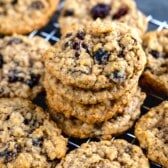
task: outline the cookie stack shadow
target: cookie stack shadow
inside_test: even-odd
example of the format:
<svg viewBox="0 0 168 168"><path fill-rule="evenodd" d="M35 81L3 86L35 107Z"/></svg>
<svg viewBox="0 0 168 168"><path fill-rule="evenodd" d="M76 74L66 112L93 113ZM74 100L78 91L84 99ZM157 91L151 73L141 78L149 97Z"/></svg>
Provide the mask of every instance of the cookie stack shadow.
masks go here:
<svg viewBox="0 0 168 168"><path fill-rule="evenodd" d="M138 86L138 82L144 68L146 62L146 58L143 50L141 46L141 41L137 33L126 25L121 23L117 23L103 22L98 19L83 29L64 35L58 43L47 51L44 57L45 69L44 86L47 94L46 98L48 105L50 114L66 135L79 138L99 137L105 139L109 139L114 135L120 134L132 127L135 121L140 116L140 108L146 95L142 92Z"/></svg>

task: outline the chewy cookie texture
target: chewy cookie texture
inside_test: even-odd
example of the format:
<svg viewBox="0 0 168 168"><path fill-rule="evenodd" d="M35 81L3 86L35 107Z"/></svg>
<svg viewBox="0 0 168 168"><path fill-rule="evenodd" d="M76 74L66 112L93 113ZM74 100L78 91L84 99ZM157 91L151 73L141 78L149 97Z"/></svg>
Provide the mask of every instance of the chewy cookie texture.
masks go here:
<svg viewBox="0 0 168 168"><path fill-rule="evenodd" d="M82 144L79 148L72 151L63 158L60 164L57 165L56 168L71 168L69 167L77 168L81 167L82 168L119 168L123 167L132 168L148 168L150 167L148 161L148 160L144 155L142 151L138 146L134 145L131 144L123 140L117 139L119 140L109 141L93 142Z"/></svg>
<svg viewBox="0 0 168 168"><path fill-rule="evenodd" d="M159 105L150 109L148 113L143 116L140 119L137 123L135 129L135 134L140 143L141 147L144 148L147 153L148 158L157 163L162 165L163 167L168 168L168 101L164 101Z"/></svg>
<svg viewBox="0 0 168 168"><path fill-rule="evenodd" d="M50 44L43 39L44 38L39 37L27 38L29 37L19 35L15 35L13 36L7 36L3 38L0 39L0 98L3 97L19 97L31 99L35 98L39 92L41 92L43 88L42 86L42 82L44 71L44 65L42 61L42 56L46 50L50 47Z"/></svg>
<svg viewBox="0 0 168 168"><path fill-rule="evenodd" d="M137 29L138 33L141 35L143 35L147 29L147 21L145 16L137 9L136 4L133 0L89 0L85 1L81 0L66 0L59 19L59 22L61 29L62 34L66 34L66 33L75 31L82 27L85 27L88 23L93 21L99 18L105 21L118 22L126 23L128 25Z"/></svg>
<svg viewBox="0 0 168 168"><path fill-rule="evenodd" d="M59 0L1 0L0 3L0 34L15 34L13 33L22 34L26 34L31 32L34 30L39 29L47 24L51 17L55 11L58 4Z"/></svg>
<svg viewBox="0 0 168 168"><path fill-rule="evenodd" d="M45 53L44 59L45 65L45 75L44 84L47 94L48 105L56 111L64 114L68 118L75 117L89 124L99 123L109 119L118 111L123 111L124 105L129 103L131 96L135 94L131 92L137 87L139 78L144 68L146 61L146 57L141 45L141 41L136 31L130 29L127 25L120 23L102 22L98 19L84 29L63 36L59 42ZM79 94L81 101L77 102ZM56 83L60 81L60 86ZM92 98L90 102L90 97ZM81 97L87 96L84 98ZM130 91L130 95L128 95Z"/></svg>
<svg viewBox="0 0 168 168"><path fill-rule="evenodd" d="M147 57L147 63L146 68L142 76L141 83L141 84L147 88L152 90L154 92L163 94L168 96L168 29L166 29L159 31L155 31L147 33L143 38L143 43L144 49L146 53Z"/></svg>
<svg viewBox="0 0 168 168"><path fill-rule="evenodd" d="M66 147L67 143L67 139L62 136L60 130L54 122L50 120L48 114L46 113L39 107L26 100L18 98L9 99L7 98L0 98L0 128L1 132L0 137L0 167L3 168L51 168L56 166L58 159L62 158L65 154L67 149Z"/></svg>
<svg viewBox="0 0 168 168"><path fill-rule="evenodd" d="M96 124L88 124L79 120L74 117L70 118L66 118L63 114L57 113L54 110L50 109L50 113L53 118L66 135L71 136L69 137L84 138L99 137L102 139L111 139L113 135L114 136L122 133L128 130L134 124L135 120L139 117L140 113L140 107L143 102L145 95L144 93L141 93L140 89L137 89L135 95L131 95L133 98L126 104L128 105L123 106L119 112L120 108L117 108L117 111L115 115L110 119L100 123Z"/></svg>

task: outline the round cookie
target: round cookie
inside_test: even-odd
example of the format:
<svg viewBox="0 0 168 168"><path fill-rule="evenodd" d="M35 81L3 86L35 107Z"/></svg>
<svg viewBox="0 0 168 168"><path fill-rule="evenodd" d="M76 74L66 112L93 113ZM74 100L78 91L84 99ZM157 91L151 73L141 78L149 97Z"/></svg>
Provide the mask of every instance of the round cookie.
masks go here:
<svg viewBox="0 0 168 168"><path fill-rule="evenodd" d="M62 159L61 163L56 166L56 168L67 168L71 167L78 168L76 167L87 168L99 168L119 168L124 167L135 168L148 168L150 167L148 161L148 160L144 155L142 151L138 146L134 145L131 144L124 140L120 139L117 140L112 141L108 141L92 142L82 144L80 147L72 151L68 154L67 154L65 158Z"/></svg>
<svg viewBox="0 0 168 168"><path fill-rule="evenodd" d="M143 44L147 57L147 63L146 68L144 72L141 80L141 84L146 87L151 89L156 92L167 95L168 97L168 29L167 29L160 31L156 31L150 32L145 35L143 39Z"/></svg>
<svg viewBox="0 0 168 168"><path fill-rule="evenodd" d="M73 117L69 119L64 116L64 115L59 113L55 113L52 109L48 109L53 119L62 130L65 134L71 137L82 138L86 138L99 137L103 139L111 139L113 135L117 135L122 133L126 131L130 128L131 128L137 118L139 117L140 113L140 107L142 104L145 97L145 94L140 92L140 88L136 94L128 105L124 107L123 112L121 113L117 113L110 119L101 123L91 125L83 122Z"/></svg>
<svg viewBox="0 0 168 168"><path fill-rule="evenodd" d="M133 27L137 29L139 34L143 35L147 29L147 21L145 16L137 9L136 4L134 0L88 0L84 2L85 1L79 0L67 0L64 5L63 10L62 8L60 19L59 17L59 22L61 29L62 34L64 34L75 31L82 27L85 27L88 23L93 21L99 18L103 20L107 20L113 22L122 22L127 24L131 27Z"/></svg>
<svg viewBox="0 0 168 168"><path fill-rule="evenodd" d="M127 85L120 90L102 89L99 91L86 90L75 87L64 85L58 80L48 72L45 73L44 82L44 88L46 85L46 88L50 89L51 88L54 92L56 94L66 98L67 99L71 101L73 101L77 103L87 105L92 104L96 104L109 100L119 99L123 94L123 90L127 90L124 92L129 92L132 88L138 85L136 80L132 80L133 86L131 85ZM50 86L47 86L48 84Z"/></svg>
<svg viewBox="0 0 168 168"><path fill-rule="evenodd" d="M1 0L0 3L0 34L15 34L13 33L22 34L26 34L31 32L34 30L39 29L46 25L55 11L58 4L59 0Z"/></svg>
<svg viewBox="0 0 168 168"><path fill-rule="evenodd" d="M149 112L140 118L140 119L137 123L135 129L135 134L139 141L142 148L144 148L147 153L148 158L157 163L163 165L163 167L167 168L168 166L168 101L165 101L160 104L160 105L149 110Z"/></svg>
<svg viewBox="0 0 168 168"><path fill-rule="evenodd" d="M49 115L42 110L41 108L24 99L18 98L10 98L12 99L4 98L0 98L0 131L1 129L0 138L0 167L3 168L9 167L12 168L50 168L54 167L57 163L57 160L61 158L65 155L67 149L66 144L67 146L67 140L61 135L61 131L57 127L55 123L49 119Z"/></svg>
<svg viewBox="0 0 168 168"><path fill-rule="evenodd" d="M119 23L117 24L109 22L101 22L100 20L96 20L86 28L80 31L68 34L61 39L56 45L46 52L44 57L45 65L46 70L56 78L60 80L64 85L69 85L85 89L98 90L105 88L109 88L116 93L117 90L123 89L123 93L125 92L124 87L133 83L137 82L139 77L143 71L146 61L146 57L144 52L141 46L140 40L136 32L129 28L127 25Z"/></svg>
<svg viewBox="0 0 168 168"><path fill-rule="evenodd" d="M32 99L36 97L38 93L42 91L43 87L42 88L42 84L44 69L44 65L42 61L42 56L46 50L50 47L50 44L40 37L37 37L29 38L25 36L13 35L15 36L6 37L2 39L0 39L0 97L19 97Z"/></svg>
<svg viewBox="0 0 168 168"><path fill-rule="evenodd" d="M129 103L133 98L133 96L137 90L137 87L131 88L133 89L123 95L120 99L112 100L107 100L103 102L96 104L90 105L85 105L79 104L73 101L71 101L65 98L65 97L55 93L52 89L48 84L48 88L46 90L47 94L46 99L49 107L53 109L57 113L61 113L65 115L65 117L69 118L74 117L80 120L89 124L99 123L111 118L113 116L117 113L122 113L125 106L127 106Z"/></svg>

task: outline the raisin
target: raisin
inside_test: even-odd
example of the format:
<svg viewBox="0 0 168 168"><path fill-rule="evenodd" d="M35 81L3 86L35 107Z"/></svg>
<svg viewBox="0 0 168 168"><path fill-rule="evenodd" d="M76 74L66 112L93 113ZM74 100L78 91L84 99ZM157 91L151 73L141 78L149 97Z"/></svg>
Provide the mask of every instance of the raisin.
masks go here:
<svg viewBox="0 0 168 168"><path fill-rule="evenodd" d="M18 0L14 0L10 3L13 5L17 4L18 2Z"/></svg>
<svg viewBox="0 0 168 168"><path fill-rule="evenodd" d="M98 64L102 64L106 63L109 59L110 53L106 51L102 50L104 49L99 49L94 53L94 57L96 61Z"/></svg>
<svg viewBox="0 0 168 168"><path fill-rule="evenodd" d="M65 38L68 38L72 36L72 33L69 33L65 35Z"/></svg>
<svg viewBox="0 0 168 168"><path fill-rule="evenodd" d="M44 137L40 137L40 138L33 139L32 142L33 145L38 147L42 147L44 139L42 138Z"/></svg>
<svg viewBox="0 0 168 168"><path fill-rule="evenodd" d="M26 80L25 83L31 88L32 88L38 84L39 83L40 75L31 74L30 77L31 75L31 79Z"/></svg>
<svg viewBox="0 0 168 168"><path fill-rule="evenodd" d="M14 37L15 38L10 39L7 43L7 45L18 44L22 43L23 42L22 39Z"/></svg>
<svg viewBox="0 0 168 168"><path fill-rule="evenodd" d="M129 10L128 7L123 7L121 8L117 11L118 12L114 14L113 17L114 21L115 19L119 19L127 14Z"/></svg>
<svg viewBox="0 0 168 168"><path fill-rule="evenodd" d="M75 53L75 57L77 57L77 59L80 55L80 52L76 51Z"/></svg>
<svg viewBox="0 0 168 168"><path fill-rule="evenodd" d="M31 3L30 7L33 9L35 9L39 10L44 8L44 4L39 0L40 1L35 1Z"/></svg>
<svg viewBox="0 0 168 168"><path fill-rule="evenodd" d="M31 119L25 119L24 122L25 125L29 125L29 124L31 121Z"/></svg>
<svg viewBox="0 0 168 168"><path fill-rule="evenodd" d="M3 66L3 62L4 63L2 54L0 54L0 68L4 67Z"/></svg>
<svg viewBox="0 0 168 168"><path fill-rule="evenodd" d="M123 44L119 44L119 45L121 49L119 52L118 57L120 58L124 58L125 56L124 49L125 51L125 46Z"/></svg>
<svg viewBox="0 0 168 168"><path fill-rule="evenodd" d="M81 31L80 30L77 34L77 36L80 40L84 40L85 36L85 33Z"/></svg>
<svg viewBox="0 0 168 168"><path fill-rule="evenodd" d="M23 82L24 79L23 78L18 76L18 71L17 70L13 70L9 72L8 76L8 80L10 83L19 82L17 81L22 82Z"/></svg>
<svg viewBox="0 0 168 168"><path fill-rule="evenodd" d="M111 75L109 75L110 80L111 80L116 83L120 83L124 81L126 77L124 76L126 75L120 74L120 71L119 70L115 70Z"/></svg>
<svg viewBox="0 0 168 168"><path fill-rule="evenodd" d="M7 147L3 152L0 152L0 157L5 157L4 160L5 165L6 163L10 162L16 158L21 151L21 146L19 144L15 144L15 146L13 147L15 147L14 151L9 151Z"/></svg>
<svg viewBox="0 0 168 168"><path fill-rule="evenodd" d="M90 53L89 48L87 44L83 42L82 45L82 46L86 51L89 55Z"/></svg>
<svg viewBox="0 0 168 168"><path fill-rule="evenodd" d="M93 19L97 19L98 17L103 19L104 18L108 15L109 15L111 9L109 5L102 3L100 3L98 4L91 9L91 14L93 18Z"/></svg>
<svg viewBox="0 0 168 168"><path fill-rule="evenodd" d="M69 41L65 43L64 47L66 48L70 46L71 45L71 41Z"/></svg>
<svg viewBox="0 0 168 168"><path fill-rule="evenodd" d="M69 16L73 16L74 15L74 11L72 9L68 9L64 11L64 15L65 17Z"/></svg>
<svg viewBox="0 0 168 168"><path fill-rule="evenodd" d="M155 58L159 58L163 57L163 54L159 52L156 50L151 50L149 53Z"/></svg>
<svg viewBox="0 0 168 168"><path fill-rule="evenodd" d="M80 43L76 41L74 41L72 45L72 48L75 50L80 50Z"/></svg>

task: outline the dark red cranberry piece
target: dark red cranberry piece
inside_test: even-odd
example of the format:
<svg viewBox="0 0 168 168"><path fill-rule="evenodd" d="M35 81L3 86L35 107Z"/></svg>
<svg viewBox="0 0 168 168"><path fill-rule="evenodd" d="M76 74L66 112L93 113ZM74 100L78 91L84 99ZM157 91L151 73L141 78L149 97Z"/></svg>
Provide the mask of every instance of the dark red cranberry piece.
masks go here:
<svg viewBox="0 0 168 168"><path fill-rule="evenodd" d="M127 14L129 10L128 7L123 7L119 9L118 12L113 15L113 19L116 20L114 19L119 19Z"/></svg>
<svg viewBox="0 0 168 168"><path fill-rule="evenodd" d="M163 57L163 54L159 52L156 50L151 50L149 53L155 58L159 58Z"/></svg>
<svg viewBox="0 0 168 168"><path fill-rule="evenodd" d="M85 33L81 31L79 31L76 36L81 40L84 40L85 36Z"/></svg>
<svg viewBox="0 0 168 168"><path fill-rule="evenodd" d="M111 78L109 79L116 83L120 83L124 81L126 77L124 76L126 75L121 75L119 70L115 70L115 71L107 77Z"/></svg>
<svg viewBox="0 0 168 168"><path fill-rule="evenodd" d="M7 45L18 44L22 43L23 42L22 39L14 37L15 38L10 39L7 43Z"/></svg>
<svg viewBox="0 0 168 168"><path fill-rule="evenodd" d="M26 80L25 83L31 88L32 88L38 84L39 83L40 75L31 74L31 79Z"/></svg>
<svg viewBox="0 0 168 168"><path fill-rule="evenodd" d="M40 138L33 139L32 142L33 145L38 147L42 147L44 139L42 138L44 137L40 137Z"/></svg>
<svg viewBox="0 0 168 168"><path fill-rule="evenodd" d="M102 3L100 3L98 4L91 9L91 14L93 18L93 19L102 18L102 19L106 17L108 15L109 15L111 9L109 5Z"/></svg>
<svg viewBox="0 0 168 168"><path fill-rule="evenodd" d="M74 41L72 45L72 48L75 50L80 50L80 43L76 41Z"/></svg>
<svg viewBox="0 0 168 168"><path fill-rule="evenodd" d="M72 9L68 9L64 11L64 15L65 17L72 16L74 15L74 11Z"/></svg>
<svg viewBox="0 0 168 168"><path fill-rule="evenodd" d="M3 66L3 62L4 63L2 54L0 54L0 68L4 67Z"/></svg>
<svg viewBox="0 0 168 168"><path fill-rule="evenodd" d="M106 51L105 51L102 49L98 49L94 54L94 58L98 64L102 64L106 63L109 59L110 53Z"/></svg>
<svg viewBox="0 0 168 168"><path fill-rule="evenodd" d="M30 7L33 9L35 9L39 10L44 8L44 4L39 0L40 1L35 1L31 3Z"/></svg>

